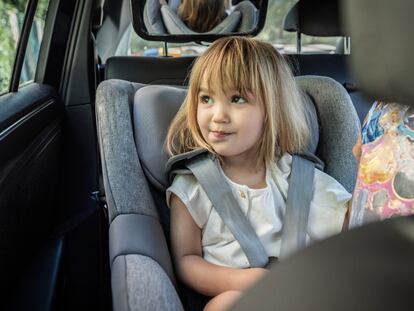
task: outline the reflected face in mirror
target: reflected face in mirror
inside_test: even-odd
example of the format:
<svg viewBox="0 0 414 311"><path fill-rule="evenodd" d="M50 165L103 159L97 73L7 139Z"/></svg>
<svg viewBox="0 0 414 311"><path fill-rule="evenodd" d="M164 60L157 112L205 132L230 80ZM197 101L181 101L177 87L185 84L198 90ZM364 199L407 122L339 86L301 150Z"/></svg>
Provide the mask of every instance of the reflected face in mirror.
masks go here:
<svg viewBox="0 0 414 311"><path fill-rule="evenodd" d="M182 0L177 10L177 14L186 25L188 27L192 30L196 32L202 33L207 32L211 30L222 22L227 16L230 10L231 6L228 0Z"/></svg>
<svg viewBox="0 0 414 311"><path fill-rule="evenodd" d="M143 10L142 15L143 25L140 25L148 35L186 35L209 34L218 34L247 33L251 32L257 28L259 19L259 15L263 0L162 0L146 0L145 5L138 8ZM132 2L134 8L134 0Z"/></svg>

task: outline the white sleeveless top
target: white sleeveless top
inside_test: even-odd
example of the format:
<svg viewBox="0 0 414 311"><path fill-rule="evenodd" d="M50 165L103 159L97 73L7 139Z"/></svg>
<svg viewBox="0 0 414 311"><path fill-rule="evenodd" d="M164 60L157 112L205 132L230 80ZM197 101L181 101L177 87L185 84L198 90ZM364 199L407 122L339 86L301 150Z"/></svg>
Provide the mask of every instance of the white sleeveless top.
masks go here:
<svg viewBox="0 0 414 311"><path fill-rule="evenodd" d="M229 184L240 207L249 220L261 240L268 256L279 257L281 241L282 225L285 213L285 199L287 195L288 185L287 179L290 174L292 155L285 153L276 164L271 164L266 170L266 188L252 189L245 185L238 184L230 180L223 172L217 160L216 163L225 180ZM211 263L223 266L238 268L246 268L250 266L248 260L240 246L213 207L206 194L196 179L191 175L177 175L167 191L167 202L169 206L171 192L175 194L185 205L197 225L202 231L202 240L203 258ZM340 232L342 228L345 214L347 210L347 201L352 197L341 184L327 174L315 169L314 182L314 196L311 202L307 233L307 241L319 240Z"/></svg>

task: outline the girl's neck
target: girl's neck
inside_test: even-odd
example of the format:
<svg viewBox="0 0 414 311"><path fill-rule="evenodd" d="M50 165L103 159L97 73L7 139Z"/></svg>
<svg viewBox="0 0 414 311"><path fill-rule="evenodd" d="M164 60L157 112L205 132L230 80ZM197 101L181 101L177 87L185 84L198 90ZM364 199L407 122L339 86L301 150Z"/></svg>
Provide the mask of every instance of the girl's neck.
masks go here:
<svg viewBox="0 0 414 311"><path fill-rule="evenodd" d="M266 181L266 166L264 161L258 165L256 159L250 158L243 159L232 157L225 157L220 159L221 166L223 171L229 179L230 178L234 183L242 184L254 189L264 188L267 186Z"/></svg>

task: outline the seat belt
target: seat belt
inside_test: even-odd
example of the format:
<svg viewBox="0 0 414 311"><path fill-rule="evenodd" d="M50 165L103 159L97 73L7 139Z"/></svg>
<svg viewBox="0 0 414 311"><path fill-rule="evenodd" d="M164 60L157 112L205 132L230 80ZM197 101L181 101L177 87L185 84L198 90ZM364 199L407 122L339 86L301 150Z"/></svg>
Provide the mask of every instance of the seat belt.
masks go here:
<svg viewBox="0 0 414 311"><path fill-rule="evenodd" d="M294 252L300 249L305 248L306 244L306 235L310 206L313 196L313 184L315 167L314 163L297 155L293 155L292 158L291 173L289 179L289 185L286 202L286 207L285 218L283 223L281 247L279 258L282 260Z"/></svg>
<svg viewBox="0 0 414 311"><path fill-rule="evenodd" d="M240 208L230 188L219 171L210 154L204 150L195 150L190 152L173 157L167 163L167 171L175 173L170 175L170 183L174 174L188 174L186 170L179 167L175 163L185 160L185 164L201 185L220 217L239 243L249 261L251 267L263 267L268 263L269 259L263 245L249 221ZM294 252L305 247L308 218L310 209L310 203L313 197L313 185L315 165L322 168L323 164L317 157L304 154L305 158L297 155L292 156L291 173L289 179L289 186L286 201L286 210L282 234L281 248L279 258L283 259Z"/></svg>
<svg viewBox="0 0 414 311"><path fill-rule="evenodd" d="M233 194L231 188L223 178L216 165L207 152L196 157L190 159L186 165L196 178L212 203L215 209L225 224L239 243L249 261L251 267L263 267L267 264L269 259L264 247L251 224L240 208Z"/></svg>

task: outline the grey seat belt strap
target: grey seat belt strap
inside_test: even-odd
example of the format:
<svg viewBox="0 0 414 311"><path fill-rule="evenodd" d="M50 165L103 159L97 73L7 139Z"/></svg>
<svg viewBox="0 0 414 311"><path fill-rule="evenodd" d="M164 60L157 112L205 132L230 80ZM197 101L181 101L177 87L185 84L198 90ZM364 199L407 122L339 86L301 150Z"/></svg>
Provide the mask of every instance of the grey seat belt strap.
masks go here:
<svg viewBox="0 0 414 311"><path fill-rule="evenodd" d="M249 221L240 208L232 192L231 188L225 181L212 159L205 153L188 161L187 166L196 178L206 193L213 205L215 209L240 245L249 261L251 267L264 267L268 262L268 257L263 245Z"/></svg>
<svg viewBox="0 0 414 311"><path fill-rule="evenodd" d="M282 260L294 252L305 247L306 245L306 236L310 204L313 197L313 184L315 166L312 162L301 157L293 155L289 185L286 203L286 209L285 218L283 224L280 257Z"/></svg>

